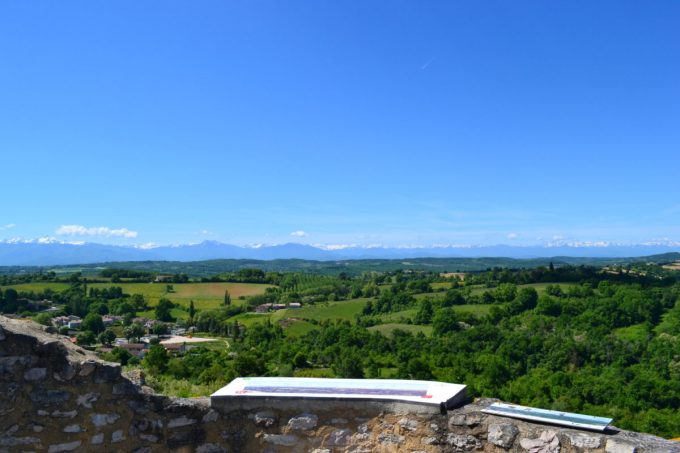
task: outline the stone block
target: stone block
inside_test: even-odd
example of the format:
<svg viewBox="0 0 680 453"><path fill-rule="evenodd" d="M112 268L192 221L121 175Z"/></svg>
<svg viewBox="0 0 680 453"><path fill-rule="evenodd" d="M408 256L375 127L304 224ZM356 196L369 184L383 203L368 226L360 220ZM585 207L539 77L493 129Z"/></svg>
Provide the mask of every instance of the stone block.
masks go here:
<svg viewBox="0 0 680 453"><path fill-rule="evenodd" d="M638 451L637 447L627 442L623 441L617 439L609 438L606 443L605 450L606 453L637 453Z"/></svg>
<svg viewBox="0 0 680 453"><path fill-rule="evenodd" d="M418 426L418 422L415 420L410 419L406 418L403 418L398 421L398 425L405 429L409 431L413 431L417 430Z"/></svg>
<svg viewBox="0 0 680 453"><path fill-rule="evenodd" d="M175 418L169 421L167 427L170 428L175 428L187 426L196 424L198 420L190 418L189 418L183 415L181 417Z"/></svg>
<svg viewBox="0 0 680 453"><path fill-rule="evenodd" d="M564 434L569 441L569 442L573 447L585 449L597 449L602 447L603 439L601 435L597 435L582 433L568 432Z"/></svg>
<svg viewBox="0 0 680 453"><path fill-rule="evenodd" d="M116 422L120 417L117 413L94 413L90 415L90 419L92 423L95 427L103 427L107 425L110 425Z"/></svg>
<svg viewBox="0 0 680 453"><path fill-rule="evenodd" d="M348 429L339 429L334 431L329 435L327 443L331 446L344 446L350 444L352 437L352 431Z"/></svg>
<svg viewBox="0 0 680 453"><path fill-rule="evenodd" d="M291 418L288 422L288 427L293 430L308 430L312 429L317 426L318 422L318 416L311 414L302 414Z"/></svg>
<svg viewBox="0 0 680 453"><path fill-rule="evenodd" d="M45 379L47 374L47 368L31 368L24 373L24 379L28 381L37 381Z"/></svg>
<svg viewBox="0 0 680 453"><path fill-rule="evenodd" d="M446 443L454 448L455 451L469 451L481 449L482 445L480 441L475 437L471 435L462 435L451 433L446 436Z"/></svg>
<svg viewBox="0 0 680 453"><path fill-rule="evenodd" d="M519 429L515 425L509 424L491 424L488 428L487 439L490 443L508 450L513 444L516 437L519 433Z"/></svg>
<svg viewBox="0 0 680 453"><path fill-rule="evenodd" d="M520 440L520 446L526 451L530 453L560 453L560 444L559 439L555 431L550 430L541 432L539 437L534 439L524 438Z"/></svg>
<svg viewBox="0 0 680 453"><path fill-rule="evenodd" d="M275 445L291 447L296 445L299 441L298 437L294 435L269 434L265 434L263 438L264 442Z"/></svg>
<svg viewBox="0 0 680 453"><path fill-rule="evenodd" d="M81 441L77 440L72 442L56 444L50 445L48 449L48 453L59 453L69 451L73 451L77 449L81 446Z"/></svg>
<svg viewBox="0 0 680 453"><path fill-rule="evenodd" d="M63 403L69 400L71 395L68 391L56 390L35 389L29 393L29 397L34 403L41 404L58 404Z"/></svg>
<svg viewBox="0 0 680 453"><path fill-rule="evenodd" d="M94 392L90 392L78 396L76 401L77 405L90 409L92 408L92 404L97 401L100 396L100 393Z"/></svg>
<svg viewBox="0 0 680 453"><path fill-rule="evenodd" d="M76 424L72 424L65 427L64 427L62 431L66 433L79 433L85 431L80 425Z"/></svg>

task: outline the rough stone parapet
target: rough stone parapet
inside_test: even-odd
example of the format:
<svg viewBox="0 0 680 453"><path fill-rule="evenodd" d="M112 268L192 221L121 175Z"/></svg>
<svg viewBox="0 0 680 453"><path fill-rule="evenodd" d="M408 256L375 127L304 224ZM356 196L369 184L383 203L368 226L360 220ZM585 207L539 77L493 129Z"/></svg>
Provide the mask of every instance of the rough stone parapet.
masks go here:
<svg viewBox="0 0 680 453"><path fill-rule="evenodd" d="M480 400L445 414L408 411L408 407L370 402L343 406L341 412L332 404L309 404L305 401L273 407L263 400L260 407L212 407L208 398L186 399L157 395L144 386L143 375L122 373L119 365L101 361L92 353L62 340L33 323L13 320L0 316L0 453L19 451L52 452L91 451L152 453L168 451L210 453L263 451L278 452L367 452L531 452L540 453L563 452L633 453L680 452L680 444L644 434L621 431L597 433L537 424L481 413L493 400Z"/></svg>

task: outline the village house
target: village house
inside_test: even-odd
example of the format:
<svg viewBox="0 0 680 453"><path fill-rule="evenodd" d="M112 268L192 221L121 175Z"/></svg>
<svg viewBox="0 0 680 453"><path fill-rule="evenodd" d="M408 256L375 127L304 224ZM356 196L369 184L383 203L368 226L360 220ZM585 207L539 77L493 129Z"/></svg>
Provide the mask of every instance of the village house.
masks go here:
<svg viewBox="0 0 680 453"><path fill-rule="evenodd" d="M125 343L118 345L120 348L124 349L134 356L139 358L143 358L147 347L147 345L143 343Z"/></svg>

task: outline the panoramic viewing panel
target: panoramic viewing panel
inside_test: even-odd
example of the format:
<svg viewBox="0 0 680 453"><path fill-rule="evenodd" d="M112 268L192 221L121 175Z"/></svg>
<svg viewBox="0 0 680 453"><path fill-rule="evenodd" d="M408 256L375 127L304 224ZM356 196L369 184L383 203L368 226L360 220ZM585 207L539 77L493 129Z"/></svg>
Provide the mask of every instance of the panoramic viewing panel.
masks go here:
<svg viewBox="0 0 680 453"><path fill-rule="evenodd" d="M605 431L613 419L574 413L548 410L508 404L502 403L494 403L482 411L491 414L542 422L547 423L571 427L600 431Z"/></svg>
<svg viewBox="0 0 680 453"><path fill-rule="evenodd" d="M303 378L264 377L247 377L234 379L230 384L213 393L212 398L221 397L250 397L359 399L399 401L432 405L439 405L444 402L447 406L453 405L466 397L466 386L462 385L428 381L403 380L348 379Z"/></svg>

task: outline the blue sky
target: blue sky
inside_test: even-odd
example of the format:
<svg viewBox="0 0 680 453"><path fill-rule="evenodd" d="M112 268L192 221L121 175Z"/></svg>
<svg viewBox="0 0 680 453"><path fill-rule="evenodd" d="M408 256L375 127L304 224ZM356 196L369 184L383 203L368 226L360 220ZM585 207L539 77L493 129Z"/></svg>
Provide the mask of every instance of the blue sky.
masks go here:
<svg viewBox="0 0 680 453"><path fill-rule="evenodd" d="M341 2L227 1L5 2L0 5L0 184L4 192L0 221L0 239L45 237L122 244L198 242L207 239L237 244L276 243L419 245L448 244L533 244L560 241L642 242L665 239L680 242L680 3L673 1L438 2L364 1Z"/></svg>

